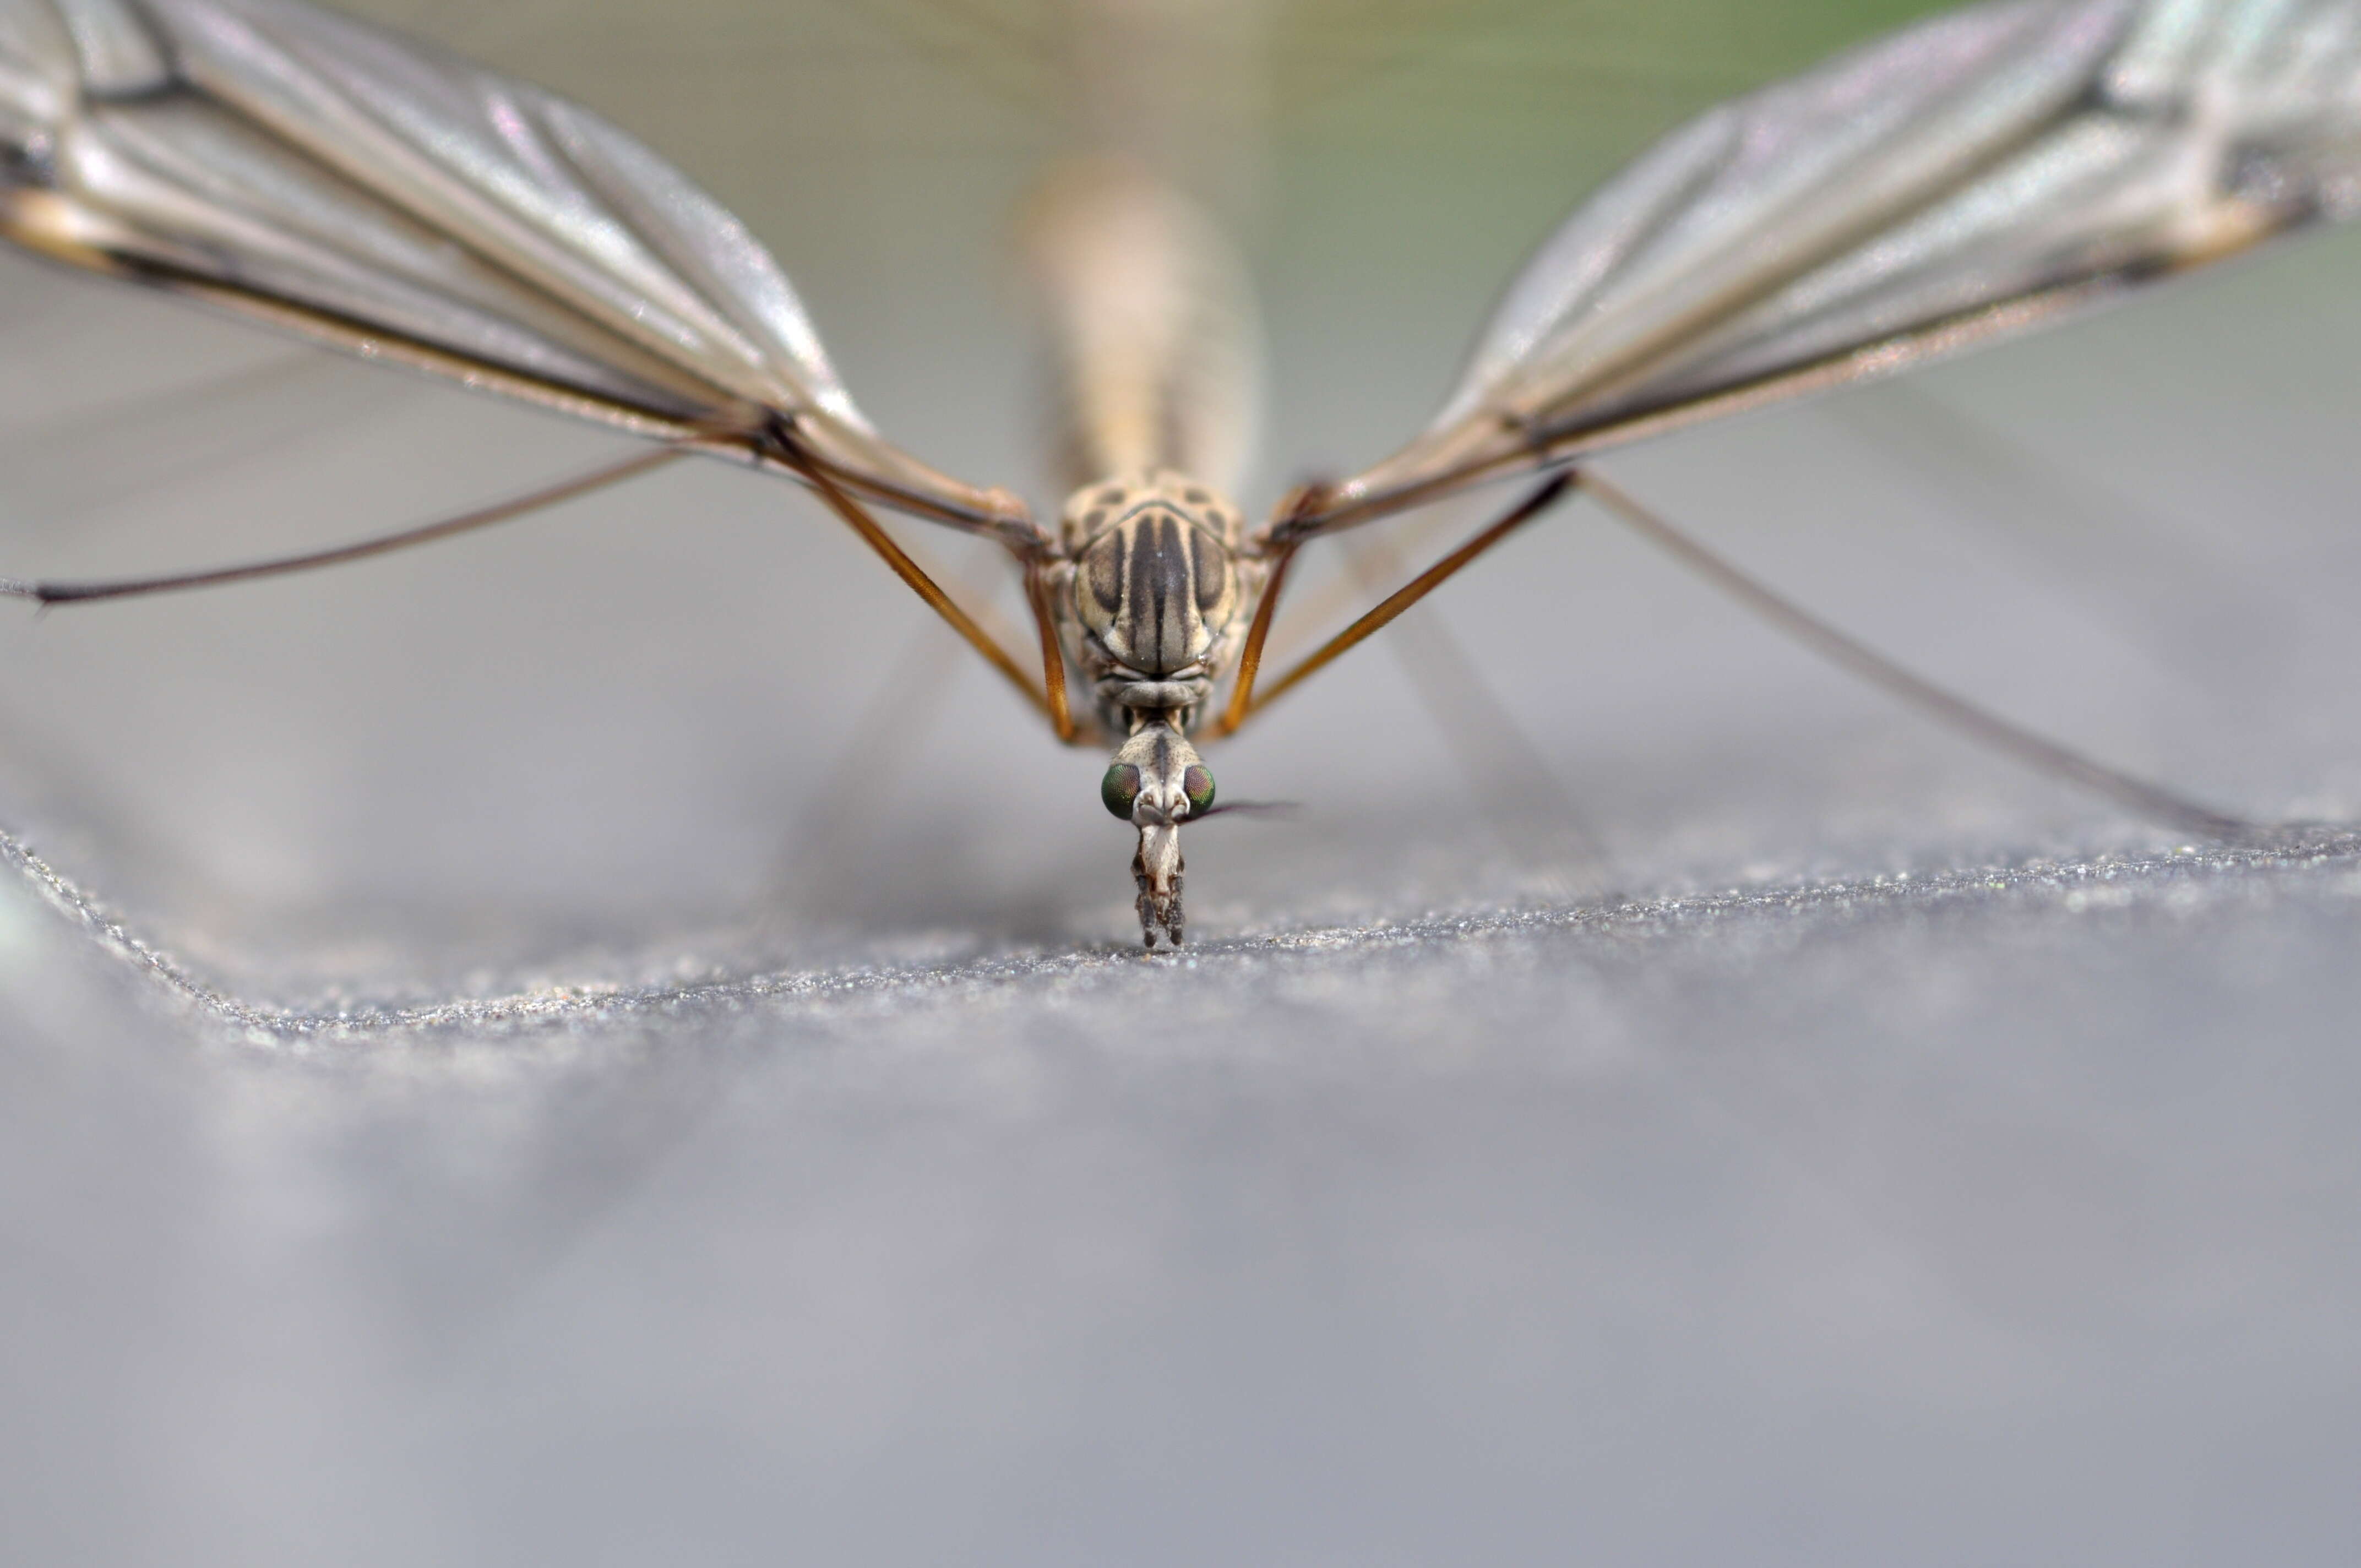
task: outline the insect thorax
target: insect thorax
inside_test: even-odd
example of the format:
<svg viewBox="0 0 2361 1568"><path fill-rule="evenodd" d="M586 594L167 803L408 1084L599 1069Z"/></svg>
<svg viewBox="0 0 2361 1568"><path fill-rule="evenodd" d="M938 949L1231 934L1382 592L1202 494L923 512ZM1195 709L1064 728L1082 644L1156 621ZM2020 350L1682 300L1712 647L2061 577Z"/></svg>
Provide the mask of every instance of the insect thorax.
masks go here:
<svg viewBox="0 0 2361 1568"><path fill-rule="evenodd" d="M1170 469L1104 480L1074 492L1062 510L1060 536L1065 556L1053 582L1055 605L1068 657L1088 684L1101 722L1118 736L1156 716L1185 728L1234 654L1246 627L1241 608L1261 579L1259 565L1241 558L1245 522L1235 508L1208 488Z"/></svg>

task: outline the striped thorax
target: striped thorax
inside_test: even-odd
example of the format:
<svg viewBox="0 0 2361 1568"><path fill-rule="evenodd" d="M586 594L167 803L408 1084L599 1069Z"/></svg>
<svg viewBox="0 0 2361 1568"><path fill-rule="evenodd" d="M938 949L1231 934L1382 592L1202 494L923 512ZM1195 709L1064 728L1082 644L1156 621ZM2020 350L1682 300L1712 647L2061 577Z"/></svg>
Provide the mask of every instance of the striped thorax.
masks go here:
<svg viewBox="0 0 2361 1568"><path fill-rule="evenodd" d="M1246 625L1240 608L1260 586L1261 565L1241 556L1246 527L1238 510L1206 487L1176 472L1159 470L1104 481L1079 490L1065 503L1060 537L1067 559L1053 586L1066 652L1086 684L1101 723L1120 737L1158 718L1185 729L1241 642Z"/></svg>

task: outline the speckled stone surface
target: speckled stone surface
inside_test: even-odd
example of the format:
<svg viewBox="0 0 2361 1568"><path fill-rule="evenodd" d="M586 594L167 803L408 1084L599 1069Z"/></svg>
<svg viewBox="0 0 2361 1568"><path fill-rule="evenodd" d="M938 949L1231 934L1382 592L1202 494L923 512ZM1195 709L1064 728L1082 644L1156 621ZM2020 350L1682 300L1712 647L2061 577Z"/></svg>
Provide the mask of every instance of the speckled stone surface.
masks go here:
<svg viewBox="0 0 2361 1568"><path fill-rule="evenodd" d="M19 856L0 902L0 989L12 1020L0 1105L9 1555L17 1561L1319 1562L1602 1560L2233 1562L2337 1563L2361 1544L2346 1462L2361 1434L2361 1167L2350 1119L2361 1093L2361 861L2349 837L2262 851L2110 858L1228 937L1163 959L1119 949L1016 951L338 1016L238 1011L146 970Z"/></svg>

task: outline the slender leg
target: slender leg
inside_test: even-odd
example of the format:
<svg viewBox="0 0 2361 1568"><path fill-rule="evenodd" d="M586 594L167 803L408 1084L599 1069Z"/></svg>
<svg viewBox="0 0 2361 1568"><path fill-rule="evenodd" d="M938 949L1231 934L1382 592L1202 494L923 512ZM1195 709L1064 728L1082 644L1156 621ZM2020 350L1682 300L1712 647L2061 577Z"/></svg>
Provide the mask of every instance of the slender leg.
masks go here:
<svg viewBox="0 0 2361 1568"><path fill-rule="evenodd" d="M224 585L347 563L434 542L501 523L620 482L687 455L698 446L676 442L486 507L355 543L236 565L144 577L94 581L35 581L0 577L0 596L32 599L45 607ZM1060 728L1061 739L1072 734L1071 718L1063 714L1062 667L1057 670L1058 702L1033 685L1022 668L898 546L883 527L818 466L801 459L796 465L822 499L868 542L897 574ZM1045 650L1055 642L1045 624Z"/></svg>
<svg viewBox="0 0 2361 1568"><path fill-rule="evenodd" d="M1291 544L1279 547L1271 565L1241 653L1239 667L1228 705L1213 728L1215 735L1226 735L1235 731L1251 710L1255 682L1283 587L1297 548Z"/></svg>
<svg viewBox="0 0 2361 1568"><path fill-rule="evenodd" d="M1073 745L1078 738L1078 728L1071 710L1066 680L1066 668L1045 581L1038 563L1028 563L1024 576L1027 601L1034 617L1040 647L1047 707L1052 726L1060 742Z"/></svg>
<svg viewBox="0 0 2361 1568"><path fill-rule="evenodd" d="M854 500L823 466L792 447L788 449L792 464L807 480L814 491L880 555L894 572L941 617L1034 706L1055 722L1051 700L1044 688L1035 686L1022 666L921 568L863 507Z"/></svg>
<svg viewBox="0 0 2361 1568"><path fill-rule="evenodd" d="M1460 520L1439 509L1404 520L1378 534L1362 531L1356 539L1338 541L1343 566L1315 589L1295 588L1290 598L1290 611L1286 623L1274 625L1264 660L1291 663L1326 638L1329 626L1349 620L1406 575L1403 561L1430 558L1448 547L1439 543L1444 532Z"/></svg>
<svg viewBox="0 0 2361 1568"><path fill-rule="evenodd" d="M1270 564L1270 576L1263 579L1263 597L1254 602L1254 623L1246 627L1246 646L1237 653L1237 679L1230 683L1230 704L1213 724L1213 734L1232 734L1254 709L1254 675L1263 668L1263 643L1270 640L1270 620L1279 613L1279 590L1287 587L1287 569L1296 562L1296 552L1301 545L1279 545L1279 553Z"/></svg>
<svg viewBox="0 0 2361 1568"><path fill-rule="evenodd" d="M622 481L686 455L691 447L668 445L486 507L387 535L327 549L237 565L147 577L97 581L31 581L0 578L0 595L35 599L44 606L114 598L226 584L346 563L436 541L503 522Z"/></svg>
<svg viewBox="0 0 2361 1568"><path fill-rule="evenodd" d="M1509 512L1474 536L1303 659L1257 698L1252 690L1253 665L1242 658L1238 684L1216 732L1223 735L1235 731L1244 720L1369 637L1495 544L1546 510L1578 480L1573 469L1552 477ZM1255 631L1267 631L1265 610L1275 599L1279 574L1277 569L1257 609ZM1254 634L1250 631L1248 649L1259 652Z"/></svg>
<svg viewBox="0 0 2361 1568"><path fill-rule="evenodd" d="M1935 685L1888 660L1752 578L1597 474L1585 473L1586 487L1617 519L1781 632L1967 738L2014 759L2033 771L2070 783L2115 801L2139 815L2209 838L2238 840L2261 832L2259 825L2220 812L2086 757Z"/></svg>

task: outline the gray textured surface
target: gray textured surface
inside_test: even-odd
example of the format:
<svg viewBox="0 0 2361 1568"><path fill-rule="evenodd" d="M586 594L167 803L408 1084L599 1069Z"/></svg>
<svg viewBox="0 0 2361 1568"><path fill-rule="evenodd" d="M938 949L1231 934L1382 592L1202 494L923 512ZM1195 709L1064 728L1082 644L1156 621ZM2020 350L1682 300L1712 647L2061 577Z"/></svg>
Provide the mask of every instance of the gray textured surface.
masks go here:
<svg viewBox="0 0 2361 1568"><path fill-rule="evenodd" d="M1195 950L1177 960L1130 953L1124 838L1092 798L1100 760L1049 748L985 677L922 651L891 680L921 613L800 502L716 467L371 571L0 627L0 1557L13 1563L2352 1563L2361 1552L2351 1457L2361 1443L2361 855L2330 830L2235 854L2180 845L1961 749L1779 645L1585 513L1523 542L1437 604L1611 851L1620 897L1586 896L1517 789L1491 819L1382 648L1353 660L1213 760L1225 794L1302 800L1297 819L1210 826L1190 848ZM2361 817L2353 365L2361 362L2361 236L2339 236L2020 347L1630 455L1618 477L1852 630L2052 731L2257 816ZM7 261L0 310L9 572L208 561L414 519L606 450L587 438ZM1347 93L1279 178L1328 191L1262 244L1282 354L1277 463L1355 456L1416 420L1496 278L1575 177L1481 115L1425 165L1336 153L1363 134ZM1031 150L1019 137L950 155L932 146L827 196L850 220L786 251L865 400L920 451L989 478L1024 442L990 284L996 225ZM881 701L903 739L831 797L830 778ZM721 133L631 118L694 160ZM743 167L708 174L781 236Z"/></svg>
<svg viewBox="0 0 2361 1568"><path fill-rule="evenodd" d="M8 894L0 1167L8 1191L6 1529L15 1562L1771 1562L2340 1563L2361 1549L2349 1464L2361 1428L2354 1028L2361 869L2346 847L2316 856L2146 861L1213 942L1185 961L1062 952L511 1007L405 1029L324 1026L192 1048L170 1014L19 888Z"/></svg>

